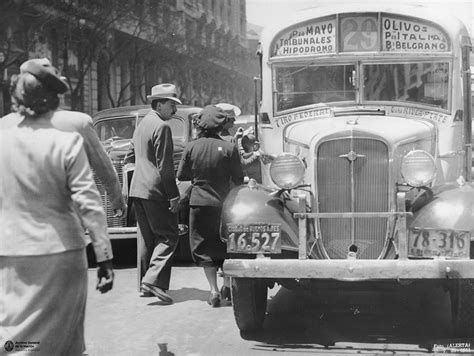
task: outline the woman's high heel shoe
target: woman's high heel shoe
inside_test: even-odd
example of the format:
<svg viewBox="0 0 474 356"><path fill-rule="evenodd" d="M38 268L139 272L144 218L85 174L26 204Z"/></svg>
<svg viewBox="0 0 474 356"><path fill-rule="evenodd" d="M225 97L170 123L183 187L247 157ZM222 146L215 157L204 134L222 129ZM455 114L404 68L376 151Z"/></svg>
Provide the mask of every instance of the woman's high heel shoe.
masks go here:
<svg viewBox="0 0 474 356"><path fill-rule="evenodd" d="M212 306L213 308L221 306L220 305L221 301L221 297L220 293L216 292L218 293L211 293L208 302L208 304Z"/></svg>
<svg viewBox="0 0 474 356"><path fill-rule="evenodd" d="M222 298L222 299L230 302L232 300L231 297L231 291L230 287L226 286L222 286L221 290L220 291Z"/></svg>

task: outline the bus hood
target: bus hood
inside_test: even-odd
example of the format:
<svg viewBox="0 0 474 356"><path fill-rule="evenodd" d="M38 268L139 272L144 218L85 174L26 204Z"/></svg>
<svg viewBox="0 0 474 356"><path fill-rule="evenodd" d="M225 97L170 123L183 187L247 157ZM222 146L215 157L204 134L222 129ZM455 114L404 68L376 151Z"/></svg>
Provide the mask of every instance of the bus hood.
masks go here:
<svg viewBox="0 0 474 356"><path fill-rule="evenodd" d="M344 116L297 122L287 126L284 134L287 142L304 145L310 147L318 141L323 138L327 140L333 137L367 137L380 138L392 145L404 144L424 140L435 140L435 126L427 121L418 120L389 116L359 115L351 115L349 116Z"/></svg>

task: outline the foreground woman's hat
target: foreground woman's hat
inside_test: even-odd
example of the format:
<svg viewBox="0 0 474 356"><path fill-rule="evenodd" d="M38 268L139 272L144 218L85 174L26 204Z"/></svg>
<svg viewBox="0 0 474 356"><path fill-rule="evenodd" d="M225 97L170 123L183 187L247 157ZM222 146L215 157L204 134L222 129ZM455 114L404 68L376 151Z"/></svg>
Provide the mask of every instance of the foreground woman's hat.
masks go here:
<svg viewBox="0 0 474 356"><path fill-rule="evenodd" d="M52 90L60 94L64 93L68 90L68 86L66 84L61 78L58 71L50 62L47 58L43 58L39 59L31 59L23 63L20 67L20 73L29 73L36 77L38 80L51 90Z"/></svg>
<svg viewBox="0 0 474 356"><path fill-rule="evenodd" d="M212 105L207 105L209 106L204 107L202 111L198 115L196 118L195 123L197 126L203 129L215 129L220 127L226 122L227 116L225 112L220 108L216 106Z"/></svg>
<svg viewBox="0 0 474 356"><path fill-rule="evenodd" d="M172 100L180 104L182 104L182 103L177 97L176 85L166 83L165 84L161 84L153 86L151 90L151 95L147 95L147 99L151 100L158 99L167 99Z"/></svg>

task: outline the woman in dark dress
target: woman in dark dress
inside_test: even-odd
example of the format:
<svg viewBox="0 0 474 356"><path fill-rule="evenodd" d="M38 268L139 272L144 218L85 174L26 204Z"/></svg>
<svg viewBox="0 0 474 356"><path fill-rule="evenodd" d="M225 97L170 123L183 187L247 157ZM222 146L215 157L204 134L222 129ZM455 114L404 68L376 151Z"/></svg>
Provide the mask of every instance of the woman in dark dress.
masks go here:
<svg viewBox="0 0 474 356"><path fill-rule="evenodd" d="M224 260L227 256L226 245L220 238L219 232L222 204L230 189L230 181L237 185L243 184L243 173L240 162L240 158L237 146L222 139L219 135L222 126L226 120L226 115L223 110L215 106L206 106L194 121L198 131L198 138L187 145L183 154L178 170L177 176L180 181L191 180L192 186L190 197L190 245L193 258L196 264L203 267L210 287L210 292L209 304L215 307L220 306L221 296L217 283L217 269L222 266ZM229 281L224 278L224 288L229 291Z"/></svg>

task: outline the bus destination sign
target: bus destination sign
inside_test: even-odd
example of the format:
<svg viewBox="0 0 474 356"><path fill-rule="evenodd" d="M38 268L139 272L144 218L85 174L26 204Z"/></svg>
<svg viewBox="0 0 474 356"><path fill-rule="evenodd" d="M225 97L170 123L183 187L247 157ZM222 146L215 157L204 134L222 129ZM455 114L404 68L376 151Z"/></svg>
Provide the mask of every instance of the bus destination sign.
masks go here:
<svg viewBox="0 0 474 356"><path fill-rule="evenodd" d="M382 51L389 51L416 52L422 51L443 52L450 50L447 38L441 31L429 24L418 21L411 21L407 19L391 17L383 17L382 20Z"/></svg>
<svg viewBox="0 0 474 356"><path fill-rule="evenodd" d="M274 39L272 49L272 56L304 56L326 54L331 54L339 52L373 52L377 51L402 52L445 52L451 50L446 34L434 24L406 17L372 13L368 14L341 16L337 18L315 20L282 33Z"/></svg>
<svg viewBox="0 0 474 356"><path fill-rule="evenodd" d="M299 27L283 34L274 41L273 56L290 56L299 55L297 56L330 53L335 53L336 49L336 22L334 18L333 20L321 21L314 23L310 23L304 26Z"/></svg>

